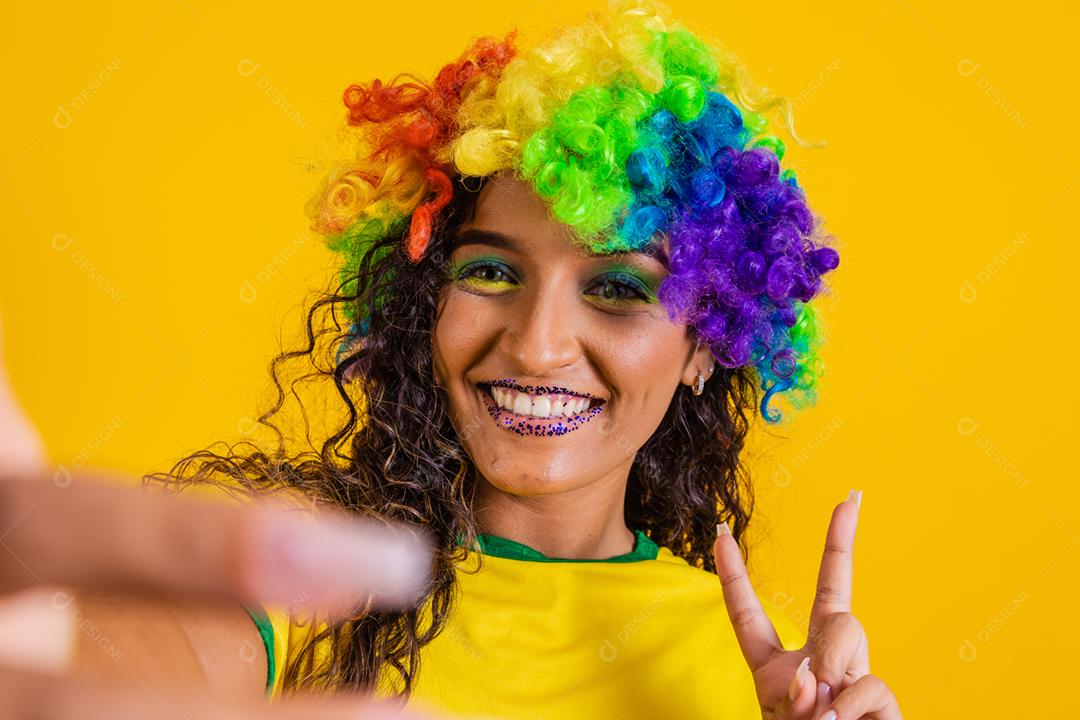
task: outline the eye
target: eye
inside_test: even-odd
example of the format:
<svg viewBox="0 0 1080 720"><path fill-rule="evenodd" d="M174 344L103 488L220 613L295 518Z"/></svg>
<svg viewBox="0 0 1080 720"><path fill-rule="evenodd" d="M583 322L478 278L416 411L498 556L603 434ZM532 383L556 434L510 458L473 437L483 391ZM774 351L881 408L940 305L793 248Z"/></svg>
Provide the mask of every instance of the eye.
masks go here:
<svg viewBox="0 0 1080 720"><path fill-rule="evenodd" d="M602 277L593 288L601 288L600 299L615 304L632 304L638 302L653 302L652 292L639 279L624 273L614 273Z"/></svg>
<svg viewBox="0 0 1080 720"><path fill-rule="evenodd" d="M452 273L453 279L475 285L510 284L514 282L508 268L501 263L490 260L483 260L469 263L457 271Z"/></svg>

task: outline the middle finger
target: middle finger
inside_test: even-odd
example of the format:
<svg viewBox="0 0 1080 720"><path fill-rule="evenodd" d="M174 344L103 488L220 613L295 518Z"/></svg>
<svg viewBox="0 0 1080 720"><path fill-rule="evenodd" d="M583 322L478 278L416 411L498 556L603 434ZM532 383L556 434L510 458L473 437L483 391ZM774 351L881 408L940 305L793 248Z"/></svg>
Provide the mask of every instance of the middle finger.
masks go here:
<svg viewBox="0 0 1080 720"><path fill-rule="evenodd" d="M847 499L834 509L829 525L818 577L817 588L810 615L809 632L811 638L819 630L825 618L832 613L849 611L852 591L853 559L853 548L862 491L852 490Z"/></svg>

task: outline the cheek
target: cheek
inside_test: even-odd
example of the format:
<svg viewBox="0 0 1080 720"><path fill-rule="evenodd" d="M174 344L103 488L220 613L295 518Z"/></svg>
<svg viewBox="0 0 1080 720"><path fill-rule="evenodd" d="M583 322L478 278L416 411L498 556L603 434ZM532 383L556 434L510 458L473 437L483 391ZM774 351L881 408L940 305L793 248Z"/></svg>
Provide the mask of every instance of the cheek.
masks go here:
<svg viewBox="0 0 1080 720"><path fill-rule="evenodd" d="M467 368L471 358L483 344L480 329L483 325L478 322L477 307L470 308L466 299L461 294L448 290L439 302L437 318L432 335L432 350L434 371L436 379L440 384L446 387Z"/></svg>
<svg viewBox="0 0 1080 720"><path fill-rule="evenodd" d="M663 416L679 383L693 344L684 327L667 321L656 321L642 326L638 332L621 333L609 352L609 368L618 392L629 409L643 414L642 419L651 421L654 415Z"/></svg>

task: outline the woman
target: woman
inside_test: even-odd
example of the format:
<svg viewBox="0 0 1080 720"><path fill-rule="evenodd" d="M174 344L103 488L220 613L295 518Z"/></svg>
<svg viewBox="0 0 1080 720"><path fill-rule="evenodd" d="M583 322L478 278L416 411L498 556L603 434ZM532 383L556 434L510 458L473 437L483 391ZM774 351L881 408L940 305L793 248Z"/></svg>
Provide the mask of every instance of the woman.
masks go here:
<svg viewBox="0 0 1080 720"><path fill-rule="evenodd" d="M832 517L806 644L782 614L762 610L742 566L753 491L739 457L754 413L779 422L773 401L782 396L796 408L811 405L821 368L812 300L838 262L790 169L780 171L784 142L768 132L764 113L778 108L794 138L787 102L752 87L737 59L672 22L663 7L649 2L614 2L607 13L526 50L515 36L478 39L429 84L411 77L351 86L343 94L356 152L335 169L308 208L315 228L344 257L339 288L308 313L308 347L279 356L272 367L279 401L262 419L268 426L286 398L278 372L291 359L309 360L345 405L347 418L316 452L200 452L155 479L175 485L231 483L253 492L285 490L300 498L375 518L423 524L436 538L434 573L425 598L416 610L357 609L347 620L326 622L281 608L251 609L267 647L268 688L275 696L299 688L351 688L399 695L419 707L501 717L639 716L643 717L900 718L896 702L885 683L869 674L866 635L849 611L852 549L859 493L838 505Z"/></svg>

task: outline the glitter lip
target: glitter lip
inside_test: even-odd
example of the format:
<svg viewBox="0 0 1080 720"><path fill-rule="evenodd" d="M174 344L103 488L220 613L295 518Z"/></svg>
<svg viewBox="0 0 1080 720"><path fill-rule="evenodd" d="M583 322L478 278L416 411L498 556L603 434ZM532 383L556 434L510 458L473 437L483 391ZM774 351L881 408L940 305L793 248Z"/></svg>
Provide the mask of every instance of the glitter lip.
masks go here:
<svg viewBox="0 0 1080 720"><path fill-rule="evenodd" d="M554 394L562 394L571 395L592 400L594 404L598 404L596 401L604 402L601 398L587 393L583 393L559 386L547 386L521 385L516 383L511 379L503 379L501 380L487 381L478 383L481 388L492 387L505 387L513 389L523 393L535 395Z"/></svg>
<svg viewBox="0 0 1080 720"><path fill-rule="evenodd" d="M539 436L543 437L564 435L577 429L589 421L603 410L603 401L594 396L571 391L564 388L528 386L521 386L510 381L505 380L479 384L478 389L489 415L502 427L523 436ZM507 387L531 394L566 394L591 399L594 403L583 411L570 417L539 418L519 415L498 405L487 388L491 386Z"/></svg>

